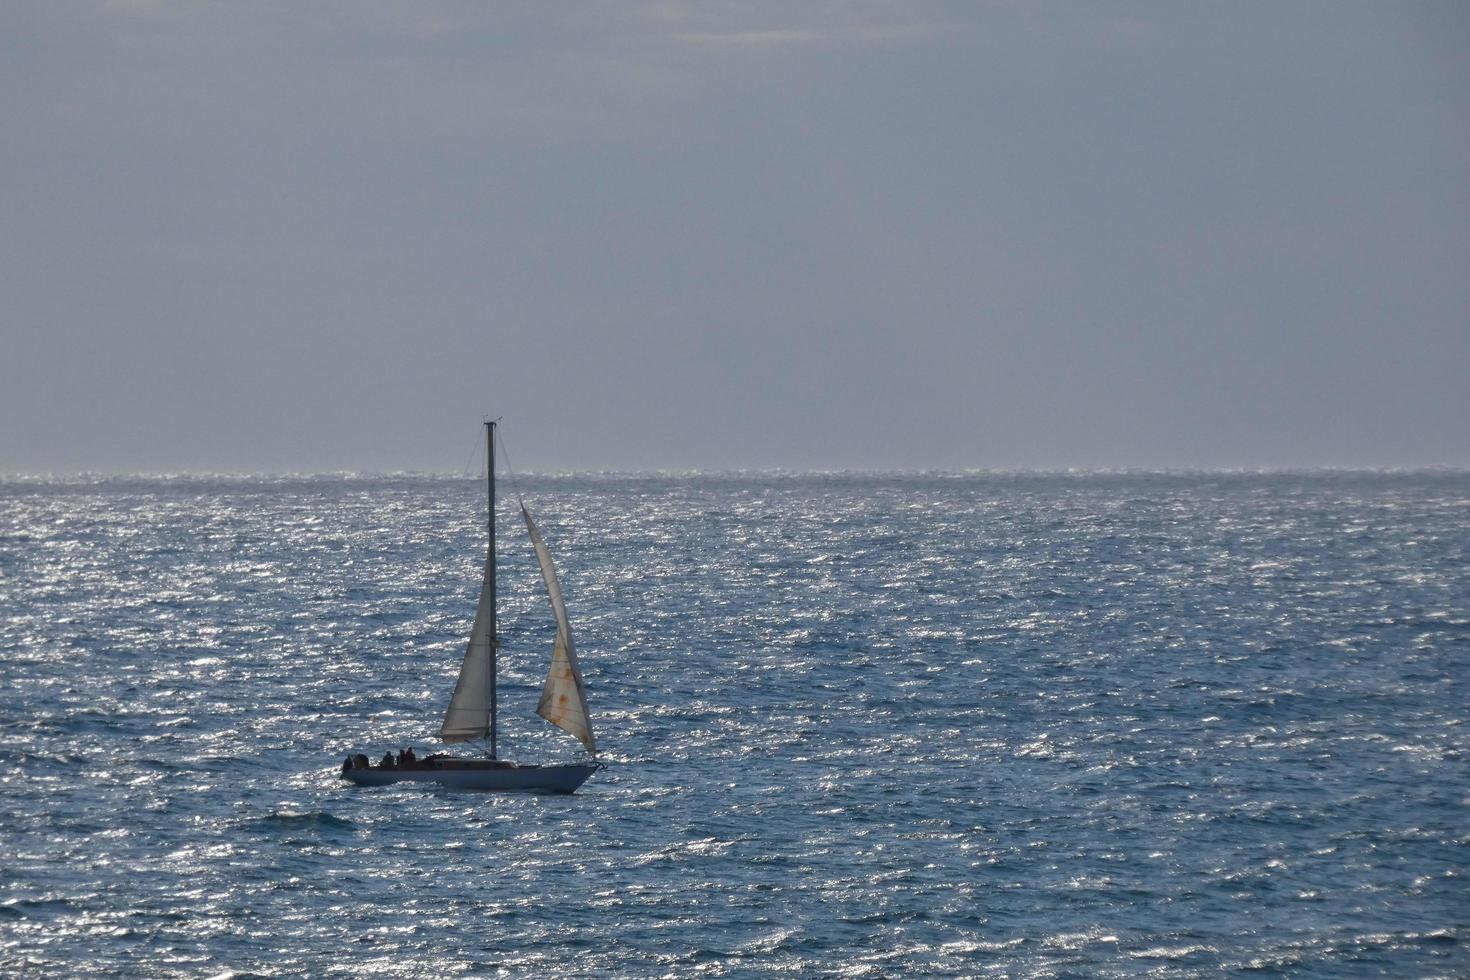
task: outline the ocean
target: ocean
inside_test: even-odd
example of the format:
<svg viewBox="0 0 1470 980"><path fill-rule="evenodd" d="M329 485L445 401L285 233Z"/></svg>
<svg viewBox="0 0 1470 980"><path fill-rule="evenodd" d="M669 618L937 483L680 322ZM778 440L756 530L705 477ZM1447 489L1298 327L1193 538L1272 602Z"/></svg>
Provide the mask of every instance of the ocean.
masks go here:
<svg viewBox="0 0 1470 980"><path fill-rule="evenodd" d="M1470 474L1453 472L885 475L593 475L523 478L501 490L502 755L529 762L575 758L577 744L533 715L552 644L552 619L514 501L522 493L558 562L606 768L573 796L488 795L414 786L355 788L337 777L349 752L431 751L473 616L484 546L482 483L448 476L0 480L0 973L8 977L957 976L1467 976L1470 955Z"/></svg>

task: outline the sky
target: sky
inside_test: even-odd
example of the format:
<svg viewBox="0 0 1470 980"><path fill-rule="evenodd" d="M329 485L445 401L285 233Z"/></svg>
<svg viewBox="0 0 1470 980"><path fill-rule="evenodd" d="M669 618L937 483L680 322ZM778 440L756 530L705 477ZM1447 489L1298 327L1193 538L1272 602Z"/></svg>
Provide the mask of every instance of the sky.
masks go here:
<svg viewBox="0 0 1470 980"><path fill-rule="evenodd" d="M1446 3L789 3L11 2L0 13L0 474L471 470L482 418L497 415L518 470L925 469L1470 466L1470 4Z"/></svg>

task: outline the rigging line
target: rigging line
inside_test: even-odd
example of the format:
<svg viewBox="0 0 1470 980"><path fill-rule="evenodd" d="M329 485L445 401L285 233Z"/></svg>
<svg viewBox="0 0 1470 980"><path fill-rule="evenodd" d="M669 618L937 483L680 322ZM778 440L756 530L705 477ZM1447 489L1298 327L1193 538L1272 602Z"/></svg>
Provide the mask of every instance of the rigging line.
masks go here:
<svg viewBox="0 0 1470 980"><path fill-rule="evenodd" d="M525 510L525 505L515 473L514 469L511 465L508 453L503 438L497 425L496 432L496 438L499 443L507 474L512 490L523 510Z"/></svg>
<svg viewBox="0 0 1470 980"><path fill-rule="evenodd" d="M464 478L477 477L481 472L478 462L482 444L477 431L475 440L466 458L465 464L459 472Z"/></svg>

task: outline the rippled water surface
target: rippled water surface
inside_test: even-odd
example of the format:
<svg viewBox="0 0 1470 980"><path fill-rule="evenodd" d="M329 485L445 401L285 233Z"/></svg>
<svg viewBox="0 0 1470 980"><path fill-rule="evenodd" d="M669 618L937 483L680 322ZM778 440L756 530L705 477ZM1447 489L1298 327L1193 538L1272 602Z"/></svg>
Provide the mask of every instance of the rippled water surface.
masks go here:
<svg viewBox="0 0 1470 980"><path fill-rule="evenodd" d="M432 745L472 616L483 545L482 486L472 479L144 480L0 483L0 727L6 763L0 775L0 974L473 977L494 974L1186 975L1251 970L1306 976L1458 976L1470 971L1470 475L1326 474L522 479L560 567L608 768L572 797L500 796L413 787L353 788L336 777L346 753ZM532 715L552 637L529 546L503 511L503 754L530 761L572 757L575 745Z"/></svg>

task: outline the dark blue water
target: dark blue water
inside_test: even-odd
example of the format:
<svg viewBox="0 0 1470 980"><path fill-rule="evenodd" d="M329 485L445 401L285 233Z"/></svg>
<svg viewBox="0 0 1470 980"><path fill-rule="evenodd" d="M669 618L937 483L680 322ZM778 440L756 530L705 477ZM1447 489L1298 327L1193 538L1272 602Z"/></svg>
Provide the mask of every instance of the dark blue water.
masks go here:
<svg viewBox="0 0 1470 980"><path fill-rule="evenodd" d="M607 769L573 797L491 796L414 787L355 789L335 778L344 754L432 744L473 613L482 550L481 484L456 478L129 480L0 483L1 973L15 975L446 977L506 974L1176 976L1238 971L1323 977L1466 975L1470 955L1470 476L1459 474L548 478L521 482L560 565ZM528 761L571 757L575 744L533 716L552 630L528 546L505 511L503 753Z"/></svg>

